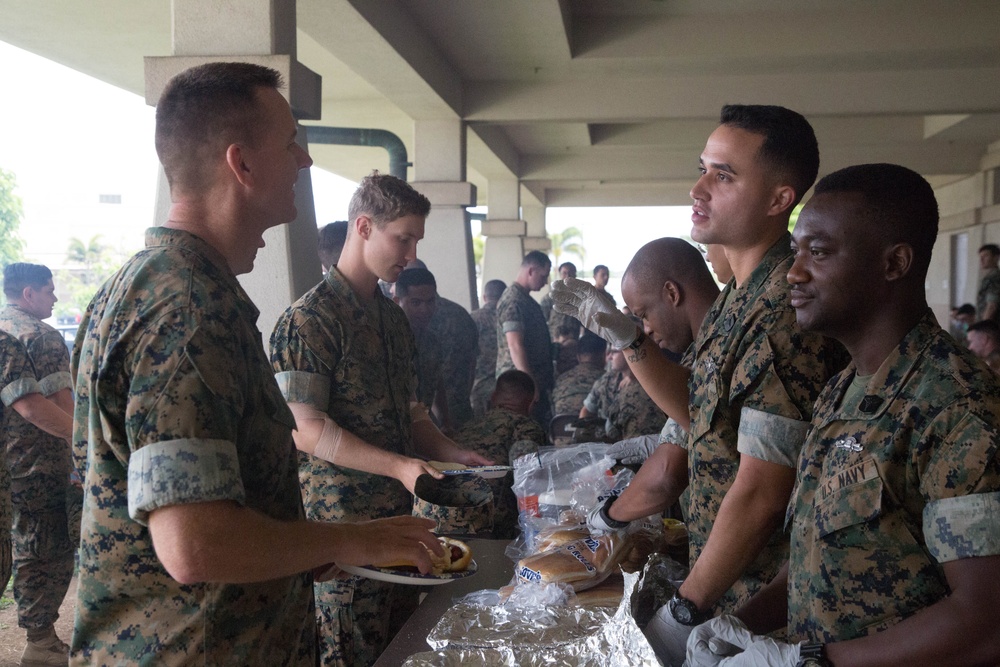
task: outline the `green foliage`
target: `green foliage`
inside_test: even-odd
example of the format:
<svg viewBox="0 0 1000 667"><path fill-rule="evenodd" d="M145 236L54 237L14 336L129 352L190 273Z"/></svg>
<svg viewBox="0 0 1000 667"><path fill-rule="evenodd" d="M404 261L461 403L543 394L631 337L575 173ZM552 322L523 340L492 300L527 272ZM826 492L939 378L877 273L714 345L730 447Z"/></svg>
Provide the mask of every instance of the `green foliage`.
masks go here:
<svg viewBox="0 0 1000 667"><path fill-rule="evenodd" d="M586 250L583 244L583 235L581 230L572 226L566 228L560 232L554 232L549 234L549 238L551 242L551 251L553 258L553 268L558 267L563 261L562 254L570 254L578 257L581 265L577 268L582 269L586 258Z"/></svg>
<svg viewBox="0 0 1000 667"><path fill-rule="evenodd" d="M54 309L57 317L70 316L82 312L89 303L100 286L124 261L130 253L120 252L101 242L101 235L94 235L87 243L76 237L70 239L67 248L67 263L78 267L57 271L54 278L60 298Z"/></svg>
<svg viewBox="0 0 1000 667"><path fill-rule="evenodd" d="M788 227L789 232L793 231L799 215L804 205L805 204L801 203L796 206L790 216Z"/></svg>
<svg viewBox="0 0 1000 667"><path fill-rule="evenodd" d="M16 177L14 173L0 168L0 266L23 260L23 242L18 235L23 212L21 199L15 194L16 185Z"/></svg>
<svg viewBox="0 0 1000 667"><path fill-rule="evenodd" d="M482 275L482 265L485 248L485 238L480 234L475 234L472 238L472 242L474 258L474 263L477 275Z"/></svg>

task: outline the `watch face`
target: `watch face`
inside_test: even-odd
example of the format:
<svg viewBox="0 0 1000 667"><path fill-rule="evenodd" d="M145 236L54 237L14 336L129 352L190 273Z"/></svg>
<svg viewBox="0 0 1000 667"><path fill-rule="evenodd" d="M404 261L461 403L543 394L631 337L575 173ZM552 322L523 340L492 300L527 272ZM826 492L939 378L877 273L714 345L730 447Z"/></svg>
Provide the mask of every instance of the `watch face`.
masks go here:
<svg viewBox="0 0 1000 667"><path fill-rule="evenodd" d="M694 611L691 607L692 603L686 600L676 598L671 601L671 612L676 621L684 625L692 625L694 622Z"/></svg>

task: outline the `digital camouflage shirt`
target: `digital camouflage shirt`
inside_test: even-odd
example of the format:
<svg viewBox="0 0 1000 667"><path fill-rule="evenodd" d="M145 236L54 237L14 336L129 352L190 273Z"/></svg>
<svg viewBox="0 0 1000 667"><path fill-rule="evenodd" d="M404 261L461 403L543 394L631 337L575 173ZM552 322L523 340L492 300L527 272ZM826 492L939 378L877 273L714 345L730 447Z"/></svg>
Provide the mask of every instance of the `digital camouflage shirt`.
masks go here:
<svg viewBox="0 0 1000 667"><path fill-rule="evenodd" d="M441 343L433 332L426 330L415 336L417 351L417 362L416 366L417 380L416 398L430 410L433 406L438 391L444 382L443 369L443 353Z"/></svg>
<svg viewBox="0 0 1000 667"><path fill-rule="evenodd" d="M513 459L535 451L548 443L544 431L531 416L522 415L501 407L489 409L485 415L475 418L464 426L455 439L464 447L480 454L499 465L512 465ZM518 512L516 498L512 490L513 474L509 473L504 477L488 480L494 497L494 536L498 539L514 539L518 533Z"/></svg>
<svg viewBox="0 0 1000 667"><path fill-rule="evenodd" d="M155 553L147 523L148 514L163 506L229 500L283 522L303 518L293 437L294 420L276 385L255 323L259 313L217 251L193 234L160 227L146 231L146 248L132 258L100 288L84 314L72 364L75 383L74 456L83 475L86 498L83 512L76 615L71 651L72 664L215 665L312 665L314 660L315 632L311 574L303 574L250 584L179 583L168 574Z"/></svg>
<svg viewBox="0 0 1000 667"><path fill-rule="evenodd" d="M15 338L0 330L0 431L5 441L9 426L8 421L11 415L17 415L12 405L26 396L40 392L33 367L21 343ZM12 523L11 486L10 474L4 460L4 448L0 446L0 583L5 589L12 572L12 547L10 534Z"/></svg>
<svg viewBox="0 0 1000 667"><path fill-rule="evenodd" d="M839 343L799 328L790 301L786 276L792 263L789 234L785 234L771 247L740 289L731 281L709 311L695 340L696 354L690 380L690 429L688 441L689 501L685 515L689 529L690 561L692 566L702 552L724 498L737 476L741 454L794 468L812 415L812 405L826 381L846 364L846 355ZM788 539L778 527L767 544L717 605L726 611L734 610L774 576L787 557Z"/></svg>
<svg viewBox="0 0 1000 667"><path fill-rule="evenodd" d="M429 330L443 343L447 344L447 354L443 355L442 375L445 381L445 391L450 417L456 428L472 418L471 395L479 348L479 331L475 321L467 310L459 304L438 295L435 311L428 326Z"/></svg>
<svg viewBox="0 0 1000 667"><path fill-rule="evenodd" d="M603 368L586 363L581 363L557 377L555 381L555 387L552 394L555 414L578 414L584 406L584 402L594 385L604 374Z"/></svg>
<svg viewBox="0 0 1000 667"><path fill-rule="evenodd" d="M977 295L977 315L979 319L984 319L986 309L989 304L1000 302L1000 268L991 268L982 277ZM998 313L993 319L1000 322L1000 308L998 308Z"/></svg>
<svg viewBox="0 0 1000 667"><path fill-rule="evenodd" d="M7 304L0 312L0 329L19 340L30 360L40 392L45 396L50 396L61 390L70 388L69 355L62 334L50 326L13 304ZM16 413L8 418L8 428L5 435L7 464L12 478L17 479L36 474L45 474L68 480L70 472L71 460L69 448L65 440L42 431Z"/></svg>
<svg viewBox="0 0 1000 667"><path fill-rule="evenodd" d="M478 332L478 349L472 393L472 405L474 414L479 415L484 414L488 407L490 397L495 387L496 379L497 345L496 302L485 304L480 308L472 312L471 316L476 324Z"/></svg>
<svg viewBox="0 0 1000 667"><path fill-rule="evenodd" d="M497 329L496 336L498 353L496 371L497 376L507 370L515 368L506 339L506 333L515 331L521 332L530 372L537 385L539 392L547 394L553 386L554 373L551 341L546 322L539 305L523 286L513 283L506 288L497 304Z"/></svg>
<svg viewBox="0 0 1000 667"><path fill-rule="evenodd" d="M633 379L630 383L620 385L618 393L608 412L608 421L612 427L608 431L607 436L617 441L642 435L659 433L665 424L666 416L651 399L638 381Z"/></svg>
<svg viewBox="0 0 1000 667"><path fill-rule="evenodd" d="M941 565L952 560L1000 555L1000 383L992 372L940 328L929 311L853 397L849 391L856 372L853 364L830 382L819 399L799 464L797 485L790 508L792 522L789 579L789 632L794 640L830 642L848 640L881 631L949 595L950 591Z"/></svg>
<svg viewBox="0 0 1000 667"><path fill-rule="evenodd" d="M336 424L376 447L412 457L409 403L416 390L416 345L403 309L377 291L367 306L358 299L342 274L333 268L324 279L292 305L279 317L270 341L272 366L287 402L303 403L328 414ZM300 454L299 473L307 517L323 521L356 521L411 513L412 497L399 480L335 465L312 455Z"/></svg>

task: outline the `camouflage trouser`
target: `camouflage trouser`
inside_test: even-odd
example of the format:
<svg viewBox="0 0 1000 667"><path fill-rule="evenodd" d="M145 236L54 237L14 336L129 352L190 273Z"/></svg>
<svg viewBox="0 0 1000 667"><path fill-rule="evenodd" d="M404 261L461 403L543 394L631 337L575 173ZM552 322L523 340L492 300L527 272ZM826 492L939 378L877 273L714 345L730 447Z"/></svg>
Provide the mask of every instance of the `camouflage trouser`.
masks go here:
<svg viewBox="0 0 1000 667"><path fill-rule="evenodd" d="M6 465L0 460L0 594L5 591L12 572L12 547L11 542L12 512L10 487L11 481L9 471Z"/></svg>
<svg viewBox="0 0 1000 667"><path fill-rule="evenodd" d="M68 532L66 491L69 477L39 474L13 480L11 486L14 523L12 533L14 572L14 596L18 606L18 626L27 629L43 629L53 624L59 616L58 610L67 592L73 574L74 558Z"/></svg>
<svg viewBox="0 0 1000 667"><path fill-rule="evenodd" d="M315 584L318 631L318 651L322 667L366 667L373 664L416 607L419 593L418 587L392 584L356 577L344 580L339 579Z"/></svg>

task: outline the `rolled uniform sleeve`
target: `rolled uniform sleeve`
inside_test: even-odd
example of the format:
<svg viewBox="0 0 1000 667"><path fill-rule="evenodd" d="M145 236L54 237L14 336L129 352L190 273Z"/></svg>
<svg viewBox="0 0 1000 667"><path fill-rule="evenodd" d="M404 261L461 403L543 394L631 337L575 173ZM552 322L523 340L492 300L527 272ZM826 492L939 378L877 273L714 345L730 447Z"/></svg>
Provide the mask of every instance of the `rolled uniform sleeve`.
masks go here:
<svg viewBox="0 0 1000 667"><path fill-rule="evenodd" d="M271 362L279 388L287 402L304 404L326 413L330 409L331 369L336 363L340 348L328 333L320 330L312 316L294 309L285 313L277 324L271 340ZM324 340L327 349L316 351L307 342L314 338Z"/></svg>
<svg viewBox="0 0 1000 667"><path fill-rule="evenodd" d="M9 407L22 398L33 393L40 393L40 389L34 375L30 360L19 342L11 336L3 334L0 344L0 399L5 407Z"/></svg>
<svg viewBox="0 0 1000 667"><path fill-rule="evenodd" d="M672 418L668 418L660 432L658 440L658 444L670 443L687 450L688 433Z"/></svg>
<svg viewBox="0 0 1000 667"><path fill-rule="evenodd" d="M69 368L69 354L61 334L53 330L39 336L33 341L28 351L37 373L39 388L43 395L49 396L63 389L69 389L73 386Z"/></svg>
<svg viewBox="0 0 1000 667"><path fill-rule="evenodd" d="M738 429L737 449L740 453L762 460L794 468L809 426L808 422L788 418L743 406Z"/></svg>

